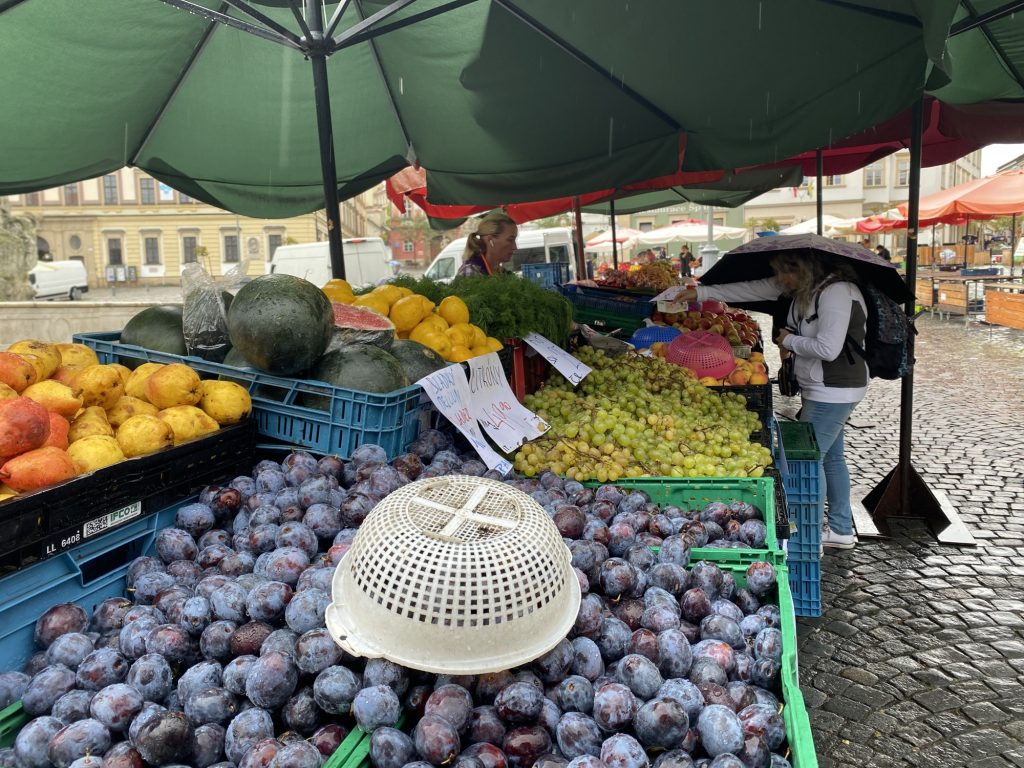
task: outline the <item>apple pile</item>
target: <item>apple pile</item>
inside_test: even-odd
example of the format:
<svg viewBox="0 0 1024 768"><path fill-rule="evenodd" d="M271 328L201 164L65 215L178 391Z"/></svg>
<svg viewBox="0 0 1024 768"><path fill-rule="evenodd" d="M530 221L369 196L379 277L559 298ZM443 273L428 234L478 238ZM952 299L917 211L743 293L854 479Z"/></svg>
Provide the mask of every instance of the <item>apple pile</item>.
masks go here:
<svg viewBox="0 0 1024 768"><path fill-rule="evenodd" d="M674 327L685 333L694 330L703 330L718 334L727 339L732 346L756 346L760 338L758 322L745 312L729 308L722 302L709 300L701 302L689 302L687 311L679 312L654 312L651 319L658 325Z"/></svg>

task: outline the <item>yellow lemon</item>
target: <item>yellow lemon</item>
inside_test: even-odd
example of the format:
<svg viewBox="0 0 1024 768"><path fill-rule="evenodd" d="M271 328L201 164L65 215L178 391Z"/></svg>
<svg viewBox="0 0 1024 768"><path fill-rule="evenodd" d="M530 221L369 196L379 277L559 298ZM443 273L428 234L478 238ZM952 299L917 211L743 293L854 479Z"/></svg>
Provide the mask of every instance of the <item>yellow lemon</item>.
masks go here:
<svg viewBox="0 0 1024 768"><path fill-rule="evenodd" d="M361 306L369 308L381 315L387 317L390 309L389 304L379 295L375 295L371 293L357 297L352 303L356 306Z"/></svg>
<svg viewBox="0 0 1024 768"><path fill-rule="evenodd" d="M456 296L447 296L440 304L437 311L450 325L469 322L469 312L468 308L463 300Z"/></svg>
<svg viewBox="0 0 1024 768"><path fill-rule="evenodd" d="M470 324L473 334L473 338L471 347L481 346L485 346L487 336L482 329L475 325Z"/></svg>
<svg viewBox="0 0 1024 768"><path fill-rule="evenodd" d="M352 289L349 283L343 279L336 278L329 281L322 289L323 293L333 302L351 304L354 300Z"/></svg>
<svg viewBox="0 0 1024 768"><path fill-rule="evenodd" d="M412 290L406 287L402 286L395 286L396 290L400 292L400 297L403 298L409 296L413 294Z"/></svg>
<svg viewBox="0 0 1024 768"><path fill-rule="evenodd" d="M417 295L420 302L423 307L423 312L424 316L434 311L435 304L431 300L426 297L421 295Z"/></svg>
<svg viewBox="0 0 1024 768"><path fill-rule="evenodd" d="M428 347L447 360L451 352L452 347L451 343L445 334L436 332L425 334L419 342Z"/></svg>
<svg viewBox="0 0 1024 768"><path fill-rule="evenodd" d="M486 345L490 351L497 352L503 349L503 345L501 341L493 337L488 336L485 341Z"/></svg>
<svg viewBox="0 0 1024 768"><path fill-rule="evenodd" d="M472 338L471 330L468 334L464 328L457 326L453 326L446 330L446 334L449 338L454 346L460 346L467 347L471 346Z"/></svg>
<svg viewBox="0 0 1024 768"><path fill-rule="evenodd" d="M439 332L444 333L449 327L448 323L439 315L435 313L431 313L426 315L421 322L429 323Z"/></svg>
<svg viewBox="0 0 1024 768"><path fill-rule="evenodd" d="M407 296L399 299L390 307L389 317L398 332L410 331L418 325L423 318L422 305L414 296Z"/></svg>
<svg viewBox="0 0 1024 768"><path fill-rule="evenodd" d="M374 287L370 294L379 296L385 300L389 306L393 304L397 301L402 298L402 294L397 287L389 284Z"/></svg>
<svg viewBox="0 0 1024 768"><path fill-rule="evenodd" d="M485 345L479 345L473 346L470 350L471 356L474 357L488 354L492 351Z"/></svg>
<svg viewBox="0 0 1024 768"><path fill-rule="evenodd" d="M473 356L469 348L463 345L455 345L453 344L447 360L450 362L460 363L470 359Z"/></svg>
<svg viewBox="0 0 1024 768"><path fill-rule="evenodd" d="M408 337L411 340L422 344L426 344L423 340L426 336L438 332L431 322L423 321L413 328Z"/></svg>

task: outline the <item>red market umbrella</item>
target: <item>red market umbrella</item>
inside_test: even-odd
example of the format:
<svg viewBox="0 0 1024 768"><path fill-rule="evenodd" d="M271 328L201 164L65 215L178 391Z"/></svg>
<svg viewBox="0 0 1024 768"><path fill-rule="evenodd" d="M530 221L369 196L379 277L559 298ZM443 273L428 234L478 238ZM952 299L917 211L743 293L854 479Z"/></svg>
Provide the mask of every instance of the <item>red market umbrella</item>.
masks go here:
<svg viewBox="0 0 1024 768"><path fill-rule="evenodd" d="M1011 170L979 179L975 179L921 198L919 202L920 225L924 226L932 222L943 222L950 218L986 219L1024 212L1024 170ZM903 216L907 216L907 203L897 206Z"/></svg>

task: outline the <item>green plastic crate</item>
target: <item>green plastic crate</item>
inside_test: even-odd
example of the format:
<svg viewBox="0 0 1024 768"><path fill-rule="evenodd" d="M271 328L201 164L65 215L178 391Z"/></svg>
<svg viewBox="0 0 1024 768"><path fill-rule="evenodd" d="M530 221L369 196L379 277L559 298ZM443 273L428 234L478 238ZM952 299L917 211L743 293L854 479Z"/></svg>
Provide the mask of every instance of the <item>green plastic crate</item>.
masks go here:
<svg viewBox="0 0 1024 768"><path fill-rule="evenodd" d="M29 716L25 713L19 700L0 711L0 748L12 747L20 730L29 720Z"/></svg>
<svg viewBox="0 0 1024 768"><path fill-rule="evenodd" d="M809 422L785 421L780 421L779 425L782 446L787 460L804 460L817 461L822 457L817 443L813 427Z"/></svg>
<svg viewBox="0 0 1024 768"><path fill-rule="evenodd" d="M577 323L589 325L596 330L603 332L607 332L617 329L621 330L621 337L628 339L636 331L645 326L644 318L639 316L622 314L594 308L573 306L574 319Z"/></svg>
<svg viewBox="0 0 1024 768"><path fill-rule="evenodd" d="M701 507L712 501L744 501L752 504L762 511L767 530L766 549L742 548L725 549L704 547L691 549L691 562L706 560L718 563L727 562L742 562L748 565L757 560L767 560L777 565L784 562L785 556L778 544L774 522L776 518L775 499L775 481L772 477L750 478L678 478L649 477L645 478L629 478L617 480L613 485L645 492L659 506L675 505L685 509ZM592 481L583 484L591 487L598 487L602 484ZM722 553L728 553L730 558L721 558Z"/></svg>

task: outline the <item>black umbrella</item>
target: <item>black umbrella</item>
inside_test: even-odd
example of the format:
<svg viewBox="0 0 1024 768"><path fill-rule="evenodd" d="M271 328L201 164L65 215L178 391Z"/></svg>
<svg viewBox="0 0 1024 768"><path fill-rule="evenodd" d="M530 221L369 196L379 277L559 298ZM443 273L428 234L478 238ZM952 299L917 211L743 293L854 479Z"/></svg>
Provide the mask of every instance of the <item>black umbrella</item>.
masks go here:
<svg viewBox="0 0 1024 768"><path fill-rule="evenodd" d="M712 285L739 282L773 276L770 260L776 254L787 252L800 252L847 260L862 281L873 285L899 303L905 303L913 297L906 283L893 264L860 245L831 239L815 234L799 234L757 238L730 251L703 275L700 282L705 285Z"/></svg>

